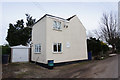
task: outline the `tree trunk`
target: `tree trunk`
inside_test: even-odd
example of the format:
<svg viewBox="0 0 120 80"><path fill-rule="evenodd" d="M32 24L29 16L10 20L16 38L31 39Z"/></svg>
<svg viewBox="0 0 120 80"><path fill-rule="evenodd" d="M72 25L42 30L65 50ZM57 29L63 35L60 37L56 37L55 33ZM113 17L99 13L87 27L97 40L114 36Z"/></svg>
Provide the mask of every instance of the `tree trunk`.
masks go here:
<svg viewBox="0 0 120 80"><path fill-rule="evenodd" d="M112 53L116 52L115 51L115 45L113 43L112 48Z"/></svg>

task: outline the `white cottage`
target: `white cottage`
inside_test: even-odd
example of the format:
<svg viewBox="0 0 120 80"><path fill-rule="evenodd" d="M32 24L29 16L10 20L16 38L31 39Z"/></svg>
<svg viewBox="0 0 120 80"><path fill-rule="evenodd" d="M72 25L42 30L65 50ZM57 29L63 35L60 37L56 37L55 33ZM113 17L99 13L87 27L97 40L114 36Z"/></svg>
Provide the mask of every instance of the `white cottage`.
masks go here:
<svg viewBox="0 0 120 80"><path fill-rule="evenodd" d="M87 51L86 36L86 30L84 26L83 26L81 22L76 15L73 16L67 19L62 18L54 16L47 14L46 14L36 22L37 23L33 26L32 35L32 55L31 57L32 61L40 63L48 64L48 60L54 60L54 63L68 62L71 61L85 60L88 59Z"/></svg>

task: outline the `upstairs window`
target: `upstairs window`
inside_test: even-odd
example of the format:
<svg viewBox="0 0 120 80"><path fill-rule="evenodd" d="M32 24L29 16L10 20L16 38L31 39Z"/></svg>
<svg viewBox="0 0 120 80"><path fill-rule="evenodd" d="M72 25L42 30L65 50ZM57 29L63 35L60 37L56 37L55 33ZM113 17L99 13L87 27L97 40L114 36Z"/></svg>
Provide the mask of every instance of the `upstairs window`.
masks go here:
<svg viewBox="0 0 120 80"><path fill-rule="evenodd" d="M53 46L53 52L57 53L58 52L62 52L62 44L60 43L54 43Z"/></svg>
<svg viewBox="0 0 120 80"><path fill-rule="evenodd" d="M41 53L41 45L39 44L35 44L35 51L34 49L35 53Z"/></svg>
<svg viewBox="0 0 120 80"><path fill-rule="evenodd" d="M61 22L57 21L54 21L53 26L54 29L60 30L61 28Z"/></svg>

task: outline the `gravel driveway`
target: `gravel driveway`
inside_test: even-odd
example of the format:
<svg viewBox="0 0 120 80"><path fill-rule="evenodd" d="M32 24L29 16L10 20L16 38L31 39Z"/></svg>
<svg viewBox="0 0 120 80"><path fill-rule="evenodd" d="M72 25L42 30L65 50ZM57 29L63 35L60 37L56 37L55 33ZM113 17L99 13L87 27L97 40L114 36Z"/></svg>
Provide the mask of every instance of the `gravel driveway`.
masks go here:
<svg viewBox="0 0 120 80"><path fill-rule="evenodd" d="M2 65L3 73L3 78L118 78L118 55L116 56L110 57L104 60L100 60L88 61L72 64L60 66L55 67L53 70L50 70L46 68L40 66L33 63L13 63L6 65Z"/></svg>

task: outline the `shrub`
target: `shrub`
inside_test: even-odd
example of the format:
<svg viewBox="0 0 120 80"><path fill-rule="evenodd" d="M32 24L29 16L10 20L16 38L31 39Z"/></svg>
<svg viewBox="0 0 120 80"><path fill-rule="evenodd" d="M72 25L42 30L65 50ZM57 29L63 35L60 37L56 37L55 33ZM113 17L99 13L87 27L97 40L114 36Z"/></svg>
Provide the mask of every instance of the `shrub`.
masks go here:
<svg viewBox="0 0 120 80"><path fill-rule="evenodd" d="M8 46L10 45L5 44L7 45L2 45L2 54L6 54L10 55L11 51L10 47Z"/></svg>
<svg viewBox="0 0 120 80"><path fill-rule="evenodd" d="M106 53L109 49L107 45L107 44L104 43L98 39L90 37L92 38L88 39L87 40L87 46L88 52L92 52L92 56L102 56L103 54L107 54Z"/></svg>
<svg viewBox="0 0 120 80"><path fill-rule="evenodd" d="M104 44L101 40L101 45L103 53L104 53L109 50L109 48L105 42Z"/></svg>
<svg viewBox="0 0 120 80"><path fill-rule="evenodd" d="M116 44L117 53L118 52L120 52L120 38L119 38Z"/></svg>

